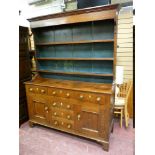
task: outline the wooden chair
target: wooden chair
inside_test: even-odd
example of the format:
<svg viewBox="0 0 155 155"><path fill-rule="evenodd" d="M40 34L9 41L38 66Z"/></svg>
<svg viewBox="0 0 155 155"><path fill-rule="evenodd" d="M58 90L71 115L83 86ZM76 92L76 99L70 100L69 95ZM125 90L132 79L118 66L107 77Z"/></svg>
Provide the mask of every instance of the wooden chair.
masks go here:
<svg viewBox="0 0 155 155"><path fill-rule="evenodd" d="M119 92L117 96L116 98L115 96L115 103L114 110L114 114L120 114L120 125L122 128L122 120L124 115L125 121L125 127L128 127L129 114L128 113L128 108L127 108L129 96L131 92L132 86L132 81L127 81L129 82L123 83L123 84L119 86Z"/></svg>

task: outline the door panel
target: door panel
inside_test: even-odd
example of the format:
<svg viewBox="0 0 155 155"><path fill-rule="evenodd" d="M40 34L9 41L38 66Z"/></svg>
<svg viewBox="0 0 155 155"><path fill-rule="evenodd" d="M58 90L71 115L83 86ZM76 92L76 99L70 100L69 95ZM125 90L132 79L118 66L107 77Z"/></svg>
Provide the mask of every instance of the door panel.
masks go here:
<svg viewBox="0 0 155 155"><path fill-rule="evenodd" d="M29 103L28 101L30 119L34 119L35 121L39 121L41 123L48 123L49 121L49 111L48 98L46 96L40 95L29 95L28 97Z"/></svg>
<svg viewBox="0 0 155 155"><path fill-rule="evenodd" d="M98 113L94 113L89 111L82 111L81 114L82 118L81 119L81 132L90 136L94 136L94 137L98 136L99 129L98 125L99 117Z"/></svg>

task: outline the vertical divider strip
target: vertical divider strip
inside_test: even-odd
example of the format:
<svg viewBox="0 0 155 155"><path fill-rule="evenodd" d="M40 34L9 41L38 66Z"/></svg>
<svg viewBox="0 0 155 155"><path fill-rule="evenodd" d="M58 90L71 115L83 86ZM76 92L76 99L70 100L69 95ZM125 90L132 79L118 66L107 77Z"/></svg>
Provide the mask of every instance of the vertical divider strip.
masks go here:
<svg viewBox="0 0 155 155"><path fill-rule="evenodd" d="M72 41L73 43L73 32L74 24L72 24L71 29ZM72 44L72 59L73 57L74 53L73 55L74 51L74 44ZM74 69L74 65L75 61L72 61L73 73L75 70Z"/></svg>
<svg viewBox="0 0 155 155"><path fill-rule="evenodd" d="M92 40L94 40L94 34L93 30L94 26L94 22L92 20L91 24L91 28L92 32L91 30L92 34L91 33L92 36ZM94 48L93 50L94 43L91 43L92 51L91 50L92 56L93 58L94 56ZM92 74L94 72L93 65L93 60L92 63Z"/></svg>
<svg viewBox="0 0 155 155"><path fill-rule="evenodd" d="M53 42L55 42L55 26L53 26L53 35L54 37ZM56 58L56 49L54 45L53 45L55 56ZM56 64L57 60L55 63L55 70L57 70L57 62Z"/></svg>

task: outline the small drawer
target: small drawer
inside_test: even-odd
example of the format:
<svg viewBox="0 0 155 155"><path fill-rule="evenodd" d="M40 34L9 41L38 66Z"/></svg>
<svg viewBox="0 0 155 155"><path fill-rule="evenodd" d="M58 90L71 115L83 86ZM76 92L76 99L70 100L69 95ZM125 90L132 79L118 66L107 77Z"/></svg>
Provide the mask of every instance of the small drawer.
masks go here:
<svg viewBox="0 0 155 155"><path fill-rule="evenodd" d="M41 94L47 94L47 88L45 87L38 87L35 89L38 89L38 93Z"/></svg>
<svg viewBox="0 0 155 155"><path fill-rule="evenodd" d="M49 100L50 105L51 103L52 108L57 108L69 110L73 110L73 104L70 102L72 101L64 98L58 97L51 97Z"/></svg>
<svg viewBox="0 0 155 155"><path fill-rule="evenodd" d="M104 100L103 97L104 99L103 95L94 93L89 92L91 93L85 92L77 92L76 95L76 99L80 100L78 101L83 101L96 103L100 103L104 101Z"/></svg>
<svg viewBox="0 0 155 155"><path fill-rule="evenodd" d="M30 85L31 86L27 86L26 88L26 92L29 93L35 93L35 87Z"/></svg>
<svg viewBox="0 0 155 155"><path fill-rule="evenodd" d="M47 88L46 87L42 87L38 86L40 87L36 86L28 86L27 88L27 92L30 93L43 94L47 94Z"/></svg>
<svg viewBox="0 0 155 155"><path fill-rule="evenodd" d="M54 88L48 88L48 95L53 96L60 96L62 92L61 90Z"/></svg>
<svg viewBox="0 0 155 155"><path fill-rule="evenodd" d="M61 97L66 98L73 98L74 94L74 92L69 90L60 89L54 88L49 88L48 91L48 95L53 96Z"/></svg>
<svg viewBox="0 0 155 155"><path fill-rule="evenodd" d="M73 112L72 111L68 111L64 109L55 108L53 109L52 110L52 118L53 116L56 117L62 118L68 120L73 120L74 119L73 114Z"/></svg>
<svg viewBox="0 0 155 155"><path fill-rule="evenodd" d="M52 125L57 128L61 128L59 129L63 128L62 129L72 130L74 128L74 124L70 122L67 122L62 119L61 120L59 119L53 119L52 121Z"/></svg>

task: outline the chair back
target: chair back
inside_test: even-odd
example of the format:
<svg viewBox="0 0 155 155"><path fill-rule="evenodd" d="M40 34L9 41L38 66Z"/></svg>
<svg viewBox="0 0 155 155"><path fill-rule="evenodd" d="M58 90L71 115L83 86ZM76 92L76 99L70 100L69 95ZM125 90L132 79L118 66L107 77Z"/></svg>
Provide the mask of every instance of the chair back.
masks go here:
<svg viewBox="0 0 155 155"><path fill-rule="evenodd" d="M119 86L119 90L118 97L122 97L126 99L127 101L128 99L131 91L132 85L132 81L127 81L129 82L126 82Z"/></svg>

